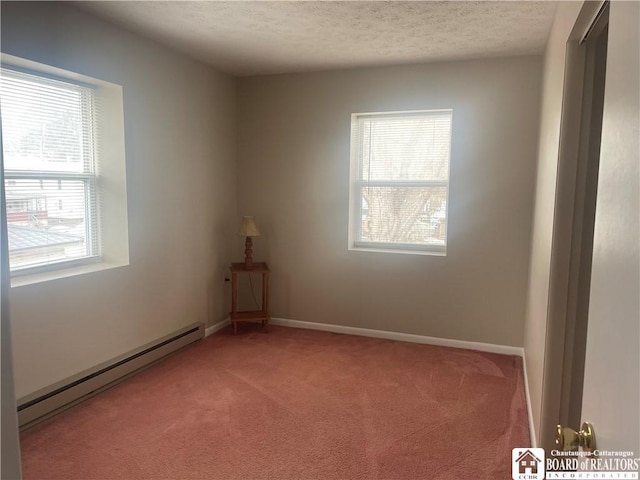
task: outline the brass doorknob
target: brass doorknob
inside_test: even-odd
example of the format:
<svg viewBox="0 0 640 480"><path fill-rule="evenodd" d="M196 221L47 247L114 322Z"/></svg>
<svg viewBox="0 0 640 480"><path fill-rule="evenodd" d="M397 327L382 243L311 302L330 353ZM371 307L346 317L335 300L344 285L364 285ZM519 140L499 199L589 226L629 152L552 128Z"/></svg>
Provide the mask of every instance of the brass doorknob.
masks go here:
<svg viewBox="0 0 640 480"><path fill-rule="evenodd" d="M581 430L577 432L570 428L557 425L557 428L555 442L559 450L568 451L577 451L580 446L585 451L591 453L596 449L596 443L595 432L592 425L586 421L582 426Z"/></svg>

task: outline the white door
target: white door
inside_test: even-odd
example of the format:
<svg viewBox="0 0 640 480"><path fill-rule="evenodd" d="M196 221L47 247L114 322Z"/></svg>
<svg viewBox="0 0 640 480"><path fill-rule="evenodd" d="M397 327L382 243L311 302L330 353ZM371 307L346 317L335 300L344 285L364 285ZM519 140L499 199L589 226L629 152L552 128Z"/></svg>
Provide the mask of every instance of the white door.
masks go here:
<svg viewBox="0 0 640 480"><path fill-rule="evenodd" d="M635 458L640 458L640 243L639 175L640 153L639 143L640 131L639 107L640 103L640 2L612 1L610 5L609 30L600 163L596 209L591 285L582 409L582 420L592 423L595 431L598 450L635 451Z"/></svg>

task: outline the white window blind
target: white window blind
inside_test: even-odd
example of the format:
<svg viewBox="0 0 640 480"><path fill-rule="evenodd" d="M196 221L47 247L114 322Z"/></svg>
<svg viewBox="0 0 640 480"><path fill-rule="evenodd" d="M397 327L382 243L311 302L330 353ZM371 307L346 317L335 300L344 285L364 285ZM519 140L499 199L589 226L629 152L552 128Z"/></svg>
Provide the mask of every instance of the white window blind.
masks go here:
<svg viewBox="0 0 640 480"><path fill-rule="evenodd" d="M94 90L88 86L2 67L0 89L1 115L10 265L12 273L54 268L72 263L81 263L99 258L98 213L96 178L95 139L95 107Z"/></svg>
<svg viewBox="0 0 640 480"><path fill-rule="evenodd" d="M452 115L452 110L427 111L372 114L353 114L352 119L352 163L350 229L351 235L350 248L436 252L445 252L447 241L447 212Z"/></svg>

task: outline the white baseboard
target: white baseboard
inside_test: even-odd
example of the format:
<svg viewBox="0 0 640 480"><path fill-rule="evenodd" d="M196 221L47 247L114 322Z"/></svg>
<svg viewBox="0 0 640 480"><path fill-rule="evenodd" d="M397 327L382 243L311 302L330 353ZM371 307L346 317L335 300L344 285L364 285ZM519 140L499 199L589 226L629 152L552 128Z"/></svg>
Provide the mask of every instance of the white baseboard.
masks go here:
<svg viewBox="0 0 640 480"><path fill-rule="evenodd" d="M326 331L336 333L362 336L408 342L473 350L501 354L523 356L523 349L519 347L507 346L476 342L448 339L403 333L345 326L279 318L271 317L270 323L274 325L287 326L297 328Z"/></svg>
<svg viewBox="0 0 640 480"><path fill-rule="evenodd" d="M228 318L211 326L206 328L204 337L206 338L207 337L227 326L230 324L230 319Z"/></svg>
<svg viewBox="0 0 640 480"><path fill-rule="evenodd" d="M531 400L527 370L526 358L524 354L524 348L523 350L522 358L523 360L523 379L525 391L525 397L527 408L529 427L531 447L536 448L537 446L537 438L535 429L535 425L533 417Z"/></svg>

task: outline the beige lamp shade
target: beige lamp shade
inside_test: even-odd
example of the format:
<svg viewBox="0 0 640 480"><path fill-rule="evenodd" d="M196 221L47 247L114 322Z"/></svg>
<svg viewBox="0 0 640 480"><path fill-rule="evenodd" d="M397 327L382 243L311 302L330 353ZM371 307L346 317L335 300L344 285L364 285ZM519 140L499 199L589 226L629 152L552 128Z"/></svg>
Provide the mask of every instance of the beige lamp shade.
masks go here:
<svg viewBox="0 0 640 480"><path fill-rule="evenodd" d="M243 220L238 233L242 236L249 237L260 236L261 234L256 224L253 216L243 216Z"/></svg>

